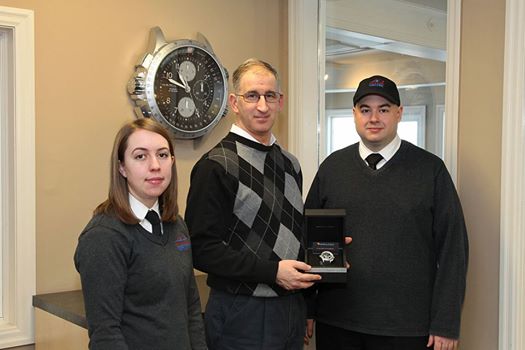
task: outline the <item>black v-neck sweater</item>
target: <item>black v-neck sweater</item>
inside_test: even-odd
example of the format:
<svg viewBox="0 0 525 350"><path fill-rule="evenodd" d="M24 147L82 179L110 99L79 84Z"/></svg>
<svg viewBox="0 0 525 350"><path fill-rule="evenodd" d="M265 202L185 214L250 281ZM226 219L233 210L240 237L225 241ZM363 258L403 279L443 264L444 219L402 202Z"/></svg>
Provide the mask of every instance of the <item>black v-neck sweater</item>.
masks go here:
<svg viewBox="0 0 525 350"><path fill-rule="evenodd" d="M354 239L348 250L348 257L351 264L346 285L322 285L318 291L315 311L310 308L310 313L315 313L317 319L328 324L363 333L392 336L424 336L432 334L456 339L459 335L460 315L464 296L468 254L468 241L462 210L454 185L444 164L438 157L407 142L403 141L397 153L381 168L375 171L369 168L359 155L358 143L329 155L320 167L306 200L305 208L345 208L346 214L346 233Z"/></svg>

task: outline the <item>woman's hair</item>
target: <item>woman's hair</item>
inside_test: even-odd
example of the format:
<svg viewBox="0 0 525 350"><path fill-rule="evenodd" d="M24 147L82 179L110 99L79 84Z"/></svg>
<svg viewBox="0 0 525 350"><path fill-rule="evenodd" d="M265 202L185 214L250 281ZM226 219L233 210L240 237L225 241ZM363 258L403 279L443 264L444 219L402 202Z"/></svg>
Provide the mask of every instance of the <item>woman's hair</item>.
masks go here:
<svg viewBox="0 0 525 350"><path fill-rule="evenodd" d="M138 218L134 215L130 207L127 180L119 171L120 163L124 161L124 155L128 145L128 139L136 130L147 130L159 134L167 140L169 147L170 154L174 157L174 146L173 141L169 133L162 125L150 118L141 118L125 124L121 128L115 138L113 149L111 154L110 179L108 198L94 210L94 215L102 213L116 216L122 221L128 224L135 224L139 222ZM168 186L159 198L159 203L162 219L162 221L175 222L178 214L177 195L177 182L176 163L174 158L171 169L171 180Z"/></svg>

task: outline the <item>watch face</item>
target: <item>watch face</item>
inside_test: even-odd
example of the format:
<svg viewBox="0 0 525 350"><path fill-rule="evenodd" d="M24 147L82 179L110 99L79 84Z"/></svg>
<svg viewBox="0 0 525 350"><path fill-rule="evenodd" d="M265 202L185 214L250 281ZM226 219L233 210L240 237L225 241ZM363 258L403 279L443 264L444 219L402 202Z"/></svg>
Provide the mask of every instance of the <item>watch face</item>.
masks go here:
<svg viewBox="0 0 525 350"><path fill-rule="evenodd" d="M211 129L220 119L226 111L227 95L227 74L213 54L199 43L189 40L180 40L168 44L155 55L150 66L146 80L146 97L154 118L167 125L173 129L176 136L184 138L195 138L201 136Z"/></svg>

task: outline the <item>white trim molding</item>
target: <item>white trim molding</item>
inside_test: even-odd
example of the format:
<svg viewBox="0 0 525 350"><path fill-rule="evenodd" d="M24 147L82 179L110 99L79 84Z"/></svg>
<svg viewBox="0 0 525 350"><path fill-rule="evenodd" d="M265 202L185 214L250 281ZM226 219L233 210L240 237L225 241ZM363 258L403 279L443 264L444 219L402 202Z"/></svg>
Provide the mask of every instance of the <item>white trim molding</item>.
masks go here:
<svg viewBox="0 0 525 350"><path fill-rule="evenodd" d="M289 107L288 130L288 148L298 159L302 167L303 179L303 193L307 192L317 171L319 161L318 142L318 123L320 92L319 84L318 43L318 0L289 0L288 4L289 22L289 84L288 103Z"/></svg>
<svg viewBox="0 0 525 350"><path fill-rule="evenodd" d="M453 180L457 185L457 161L458 139L459 93L460 57L461 9L461 0L448 0L447 5L448 12L447 15L447 50L446 73L445 106L443 158Z"/></svg>
<svg viewBox="0 0 525 350"><path fill-rule="evenodd" d="M4 263L3 274L4 293L2 302L4 306L3 318L0 322L0 348L29 344L34 342L34 320L32 302L32 297L35 293L36 275L35 252L35 222L36 218L35 199L35 108L34 45L34 13L30 10L0 7L0 27L12 33L12 60L14 68L12 72L12 92L9 96L9 113L1 118L7 118L8 132L4 133L8 138L7 148L2 146L3 156L8 156L11 167L3 172L2 193L8 192L8 205L4 205L2 209L3 218L2 231L5 247L2 258Z"/></svg>
<svg viewBox="0 0 525 350"><path fill-rule="evenodd" d="M499 329L499 350L525 350L525 296L523 292L525 288L525 163L524 155L525 149L525 3L521 0L506 0L506 16L503 101L501 188L500 264Z"/></svg>

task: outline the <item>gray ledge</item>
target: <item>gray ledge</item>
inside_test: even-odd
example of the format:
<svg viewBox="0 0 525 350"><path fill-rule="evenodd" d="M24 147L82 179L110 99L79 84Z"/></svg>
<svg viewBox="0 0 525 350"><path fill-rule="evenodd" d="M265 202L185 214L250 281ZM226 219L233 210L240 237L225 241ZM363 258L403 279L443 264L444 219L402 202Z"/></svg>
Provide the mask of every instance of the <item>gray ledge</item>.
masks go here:
<svg viewBox="0 0 525 350"><path fill-rule="evenodd" d="M85 315L84 301L81 289L80 290L72 291L44 294L42 294L33 296L33 306L40 309L48 312L56 316L86 329L87 329L87 323Z"/></svg>

